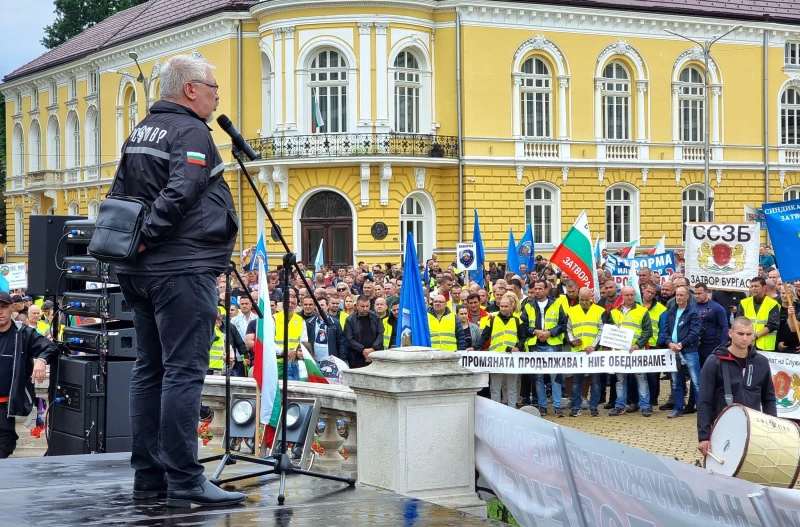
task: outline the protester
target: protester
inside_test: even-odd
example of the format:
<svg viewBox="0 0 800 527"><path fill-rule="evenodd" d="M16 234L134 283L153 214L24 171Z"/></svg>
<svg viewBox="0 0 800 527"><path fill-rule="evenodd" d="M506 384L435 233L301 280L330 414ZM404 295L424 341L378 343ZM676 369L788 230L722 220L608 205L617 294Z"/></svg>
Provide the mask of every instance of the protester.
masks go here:
<svg viewBox="0 0 800 527"><path fill-rule="evenodd" d="M573 352L578 351L584 351L589 354L597 350L603 326L605 310L598 305L594 304L592 292L589 288L584 287L579 290L579 305L568 308L566 333ZM573 380L573 386L571 402L572 406L570 417L576 417L581 415L582 402L581 395L583 380L587 374L581 373L575 373ZM598 405L600 398L600 377L605 374L594 373L589 375L590 387L589 409L592 417L599 417Z"/></svg>
<svg viewBox="0 0 800 527"><path fill-rule="evenodd" d="M519 318L514 315L514 304L512 299L505 296L499 299L498 306L500 310L497 315L493 316L482 332L479 344L476 349L481 349L488 344L488 350L495 352L513 352L520 351L526 338L526 331ZM509 407L516 408L517 404L517 388L518 376L514 374L489 373L489 377L491 397L494 402L501 402L501 390L504 380L506 387L506 400Z"/></svg>
<svg viewBox="0 0 800 527"><path fill-rule="evenodd" d="M626 286L621 289L623 302L620 307L612 309L610 316L613 323L622 328L632 330L634 335L630 350L631 353L646 349L652 335L652 323L647 310L636 302L636 290L630 286ZM619 416L626 413L627 393L627 381L630 374L624 373L616 373L616 393L617 397L615 407L608 415L613 416ZM648 384L643 373L636 373L635 376L638 387L639 400L638 404L643 416L649 418L652 414L652 409L650 405L650 396Z"/></svg>
<svg viewBox="0 0 800 527"><path fill-rule="evenodd" d="M464 335L465 344L463 349L467 351L473 351L475 345L480 341L481 330L478 325L470 321L468 307L462 304L457 306L456 307L456 313Z"/></svg>
<svg viewBox="0 0 800 527"><path fill-rule="evenodd" d="M780 321L780 304L773 299L767 296L766 281L762 276L751 279L749 290L751 296L741 300L737 309L737 314L746 317L752 322L756 338L755 347L761 351L775 351L777 339L777 332Z"/></svg>
<svg viewBox="0 0 800 527"><path fill-rule="evenodd" d="M686 365L691 379L694 383L695 399L698 399L700 376L699 354L698 350L700 329L700 321L694 306L689 305L689 295L688 288L682 286L677 289L675 294L676 304L673 308L669 309L663 317L658 343L660 348L668 348L680 358L681 365ZM685 381L683 367L679 366L677 372L672 374L674 408L667 418L676 418L684 415L684 393Z"/></svg>
<svg viewBox="0 0 800 527"><path fill-rule="evenodd" d="M363 294L357 298L356 311L349 316L345 324L345 335L348 361L350 369L363 367L372 362L368 355L383 348L383 325L381 319L375 312L370 310L370 299Z"/></svg>

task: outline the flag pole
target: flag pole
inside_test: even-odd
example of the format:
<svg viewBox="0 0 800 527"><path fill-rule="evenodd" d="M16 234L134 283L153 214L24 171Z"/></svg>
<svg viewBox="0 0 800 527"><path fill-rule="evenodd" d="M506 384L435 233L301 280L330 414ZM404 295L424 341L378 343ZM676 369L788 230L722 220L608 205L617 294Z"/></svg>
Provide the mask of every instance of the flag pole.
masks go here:
<svg viewBox="0 0 800 527"><path fill-rule="evenodd" d="M260 414L261 416L261 390L257 382L256 384L255 399L255 423L254 436L255 454L257 457L261 457L261 430L262 428Z"/></svg>

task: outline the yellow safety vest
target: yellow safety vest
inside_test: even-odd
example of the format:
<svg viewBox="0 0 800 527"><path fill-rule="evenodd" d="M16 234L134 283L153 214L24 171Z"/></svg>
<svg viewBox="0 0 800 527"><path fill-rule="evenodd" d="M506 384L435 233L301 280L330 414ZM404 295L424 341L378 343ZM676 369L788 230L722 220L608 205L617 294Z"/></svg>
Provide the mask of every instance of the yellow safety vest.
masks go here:
<svg viewBox="0 0 800 527"><path fill-rule="evenodd" d="M572 351L583 351L595 341L599 333L602 316L604 315L605 309L593 303L587 312L579 305L572 306L567 313L571 323L572 335L575 340L580 340L581 344L577 346L572 346Z"/></svg>
<svg viewBox="0 0 800 527"><path fill-rule="evenodd" d="M305 322L298 314L293 313L289 323L288 339L289 351L295 350L300 343L302 335L303 326ZM284 335L283 331L284 317L285 312L281 311L275 315L275 326L276 326L275 341L278 349L282 354L284 343ZM283 356L277 358L279 379L282 378Z"/></svg>
<svg viewBox="0 0 800 527"><path fill-rule="evenodd" d="M37 325L36 329L39 334L43 335L43 336L47 334L51 329L50 325L46 322L42 320L38 320L40 321L37 321Z"/></svg>
<svg viewBox="0 0 800 527"><path fill-rule="evenodd" d="M219 328L215 327L214 330L216 338L215 339L211 346L209 362L209 369L218 370L222 370L224 367L224 335Z"/></svg>
<svg viewBox="0 0 800 527"><path fill-rule="evenodd" d="M512 348L516 347L518 341L517 336L520 320L515 316L510 317L508 323L504 323L499 316L494 316L492 322L491 342L488 351L505 352L508 347Z"/></svg>
<svg viewBox="0 0 800 527"><path fill-rule="evenodd" d="M344 310L340 310L338 313L339 320L340 322L340 326L342 330L344 329L345 323L347 319L348 315Z"/></svg>
<svg viewBox="0 0 800 527"><path fill-rule="evenodd" d="M752 321L754 330L756 334L764 328L767 324L770 312L775 308L779 308L779 304L772 298L765 296L760 308L756 314L754 307L754 300L751 296L740 300L744 313L741 314ZM776 347L777 336L775 331L774 331L756 340L756 348L766 351L774 351Z"/></svg>
<svg viewBox="0 0 800 527"><path fill-rule="evenodd" d="M652 329L653 331L653 335L649 341L649 345L652 347L656 346L658 338L659 332L659 324L660 318L663 313L667 311L666 307L660 303L654 301L653 306L648 310L647 310L651 318Z"/></svg>
<svg viewBox="0 0 800 527"><path fill-rule="evenodd" d="M456 316L451 312L443 316L440 320L434 315L428 312L428 318L431 337L431 346L445 351L457 351L456 324Z"/></svg>
<svg viewBox="0 0 800 527"><path fill-rule="evenodd" d="M392 328L388 321L388 316L382 319L384 330L383 343L383 347L385 350L389 348L391 341L391 334Z"/></svg>
<svg viewBox="0 0 800 527"><path fill-rule="evenodd" d="M543 330L551 330L557 326L560 313L562 309L561 305L556 301L545 310L544 317ZM536 311L532 303L528 302L525 307L528 317L530 326L535 328L537 322L536 315ZM564 335L562 334L557 336L548 338L545 342L549 345L555 346L563 344L564 340ZM534 336L526 339L526 345L529 350L538 343L538 339Z"/></svg>
<svg viewBox="0 0 800 527"><path fill-rule="evenodd" d="M642 333L642 320L647 311L647 310L637 303L634 308L633 308L623 315L621 308L616 308L611 311L611 316L614 323L620 326L634 331L634 340L631 345L634 345Z"/></svg>

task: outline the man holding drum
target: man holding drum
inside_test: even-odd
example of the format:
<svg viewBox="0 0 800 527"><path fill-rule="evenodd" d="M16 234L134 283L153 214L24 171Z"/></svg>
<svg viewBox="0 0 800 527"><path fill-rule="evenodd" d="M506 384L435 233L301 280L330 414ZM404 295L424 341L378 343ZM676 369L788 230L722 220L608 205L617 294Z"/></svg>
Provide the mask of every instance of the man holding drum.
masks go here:
<svg viewBox="0 0 800 527"><path fill-rule="evenodd" d="M759 353L752 346L755 336L753 324L747 317L739 316L733 322L729 330L730 344L726 346L719 346L707 360L702 369L697 407L698 450L705 456L710 452L710 438L712 425L724 408L733 403L737 403L772 416L777 416L776 398L768 359Z"/></svg>

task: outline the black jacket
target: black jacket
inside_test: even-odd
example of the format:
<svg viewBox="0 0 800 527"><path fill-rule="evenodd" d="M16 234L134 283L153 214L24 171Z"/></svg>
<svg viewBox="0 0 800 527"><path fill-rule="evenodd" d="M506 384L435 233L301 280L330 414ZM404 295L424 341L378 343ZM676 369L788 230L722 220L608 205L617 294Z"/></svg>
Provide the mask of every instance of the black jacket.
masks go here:
<svg viewBox="0 0 800 527"><path fill-rule="evenodd" d="M198 115L186 107L166 101L157 101L151 109L151 113L133 131L123 146L123 155L112 192L144 199L150 208L142 229L142 243L147 247L133 263L117 265L120 273L158 276L207 272L223 273L231 257L238 230L238 220L230 189L223 177L224 164L210 134L210 129Z"/></svg>
<svg viewBox="0 0 800 527"><path fill-rule="evenodd" d="M706 361L702 369L699 390L699 398L697 406L697 427L699 441L709 440L712 425L722 410L726 407L723 368L728 368L729 372L733 402L773 416L777 416L776 400L769 362L767 358L760 354L752 346L746 359L744 377L739 366L731 355L726 346L719 346Z"/></svg>
<svg viewBox="0 0 800 527"><path fill-rule="evenodd" d="M332 316L326 316L326 321L328 345L328 354L336 357L348 363L344 331L340 326L338 320L338 316L335 320ZM316 324L319 317L315 315L305 321L307 329L308 343L316 360L316 355L314 351L315 338L316 334Z"/></svg>
<svg viewBox="0 0 800 527"><path fill-rule="evenodd" d="M362 353L365 348L371 348L375 350L383 350L383 336L384 330L381 318L372 310L368 314L372 328L376 335L375 341L371 343L363 343L361 336L361 326L358 320L359 316L357 310L346 318L344 331L346 343L348 364L352 368L362 367L368 365Z"/></svg>
<svg viewBox="0 0 800 527"><path fill-rule="evenodd" d="M58 350L57 346L41 335L33 328L19 322L13 321L17 328L15 343L11 388L8 405L7 417L27 417L31 412L34 404L35 396L34 385L31 380L35 358L42 358L50 365L58 356ZM50 382L56 382L52 378Z"/></svg>

